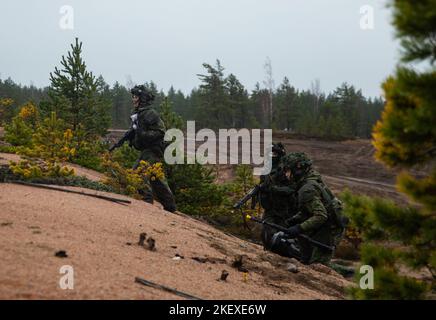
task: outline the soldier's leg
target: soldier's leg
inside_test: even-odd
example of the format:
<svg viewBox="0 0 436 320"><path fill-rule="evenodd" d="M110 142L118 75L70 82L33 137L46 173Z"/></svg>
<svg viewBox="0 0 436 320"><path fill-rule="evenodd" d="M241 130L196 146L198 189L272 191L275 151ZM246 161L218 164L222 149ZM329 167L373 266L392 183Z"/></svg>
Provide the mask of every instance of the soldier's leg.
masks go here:
<svg viewBox="0 0 436 320"><path fill-rule="evenodd" d="M157 179L153 181L151 181L151 185L153 193L156 197L158 201L162 204L165 210L171 212L175 212L176 210L176 205L174 196L169 187L165 179Z"/></svg>
<svg viewBox="0 0 436 320"><path fill-rule="evenodd" d="M355 272L355 270L354 268L350 266L346 266L341 264L335 263L330 261L326 264L325 265L329 267L338 273L345 277L350 277L354 276Z"/></svg>
<svg viewBox="0 0 436 320"><path fill-rule="evenodd" d="M297 238L298 246L300 253L299 261L305 264L310 264L312 261L313 252L314 248L313 247L307 240L302 238Z"/></svg>
<svg viewBox="0 0 436 320"><path fill-rule="evenodd" d="M165 210L171 212L175 212L176 210L175 198L169 187L165 177L165 178L152 180L150 183L151 187L151 196L156 198L163 206ZM138 165L141 160L147 161L150 165L161 161L152 151L148 150L144 150L141 154L140 158L138 160Z"/></svg>
<svg viewBox="0 0 436 320"><path fill-rule="evenodd" d="M314 245L311 260L310 258L310 263L321 263L327 265L330 261L333 256L334 251L327 250ZM311 234L312 239L313 239L329 246L334 246L334 242L330 226L325 226L327 227L322 227L319 231L312 235Z"/></svg>
<svg viewBox="0 0 436 320"><path fill-rule="evenodd" d="M270 250L271 246L271 239L274 234L276 231L277 230L266 225L263 225L262 228L261 236L263 245L264 246L264 250ZM272 222L274 220L273 219L269 214L266 210L262 219L268 222Z"/></svg>
<svg viewBox="0 0 436 320"><path fill-rule="evenodd" d="M262 229L262 235L261 233L262 241L265 250L271 250L272 246L272 238L274 234L278 232L278 230L272 227L263 224ZM273 211L265 211L263 216L262 219L267 222L276 224L280 225L281 221L275 216Z"/></svg>
<svg viewBox="0 0 436 320"><path fill-rule="evenodd" d="M145 179L144 184L144 189L139 189L138 192L141 196L144 201L148 203L153 204L153 196L152 189L150 183L151 182L147 179ZM132 169L137 169L141 160L143 160L140 156L135 163Z"/></svg>

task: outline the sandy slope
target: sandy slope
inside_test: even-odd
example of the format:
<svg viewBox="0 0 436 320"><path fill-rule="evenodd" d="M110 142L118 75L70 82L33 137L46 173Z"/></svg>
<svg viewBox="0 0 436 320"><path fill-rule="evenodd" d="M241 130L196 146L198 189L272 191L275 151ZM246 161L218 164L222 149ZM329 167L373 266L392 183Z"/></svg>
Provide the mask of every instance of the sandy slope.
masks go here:
<svg viewBox="0 0 436 320"><path fill-rule="evenodd" d="M204 299L339 299L344 297L342 288L349 283L332 271L322 266L303 266L294 261L301 271L293 274L285 269L289 260L264 252L261 247L225 234L208 225L181 214L172 214L164 211L156 206L133 200L131 205L122 205L90 197L11 184L0 184L0 298L47 299L167 299L180 298L172 294L135 283L134 278L138 276L154 282L175 288ZM75 278L74 290L63 290L59 288L60 270L63 265L73 265ZM153 252L137 245L140 232L145 232L156 240L157 250ZM245 280L243 273L231 267L232 260L239 254L246 255L246 267L250 272ZM223 269L230 273L226 282L217 281ZM68 258L54 257L57 250L66 250ZM192 257L209 258L205 263L194 261ZM172 260L176 254L182 255L184 259ZM90 194L96 191L84 190Z"/></svg>

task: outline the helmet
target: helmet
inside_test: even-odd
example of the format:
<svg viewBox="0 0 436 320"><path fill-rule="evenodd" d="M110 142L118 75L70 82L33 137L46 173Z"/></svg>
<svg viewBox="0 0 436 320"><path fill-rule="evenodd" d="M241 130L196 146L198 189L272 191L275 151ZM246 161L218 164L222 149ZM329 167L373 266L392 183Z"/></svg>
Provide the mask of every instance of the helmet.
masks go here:
<svg viewBox="0 0 436 320"><path fill-rule="evenodd" d="M273 143L272 146L272 150L273 154L276 154L279 158L283 157L286 153L286 150L284 146L281 142L277 142L279 143Z"/></svg>
<svg viewBox="0 0 436 320"><path fill-rule="evenodd" d="M141 104L150 105L153 101L155 97L154 96L151 92L148 91L144 85L137 85L130 90L131 94L139 97L140 101Z"/></svg>
<svg viewBox="0 0 436 320"><path fill-rule="evenodd" d="M282 159L283 167L285 169L289 169L291 170L293 175L297 180L301 178L306 172L310 170L312 166L312 161L305 153L299 152L295 153L291 153L287 155Z"/></svg>

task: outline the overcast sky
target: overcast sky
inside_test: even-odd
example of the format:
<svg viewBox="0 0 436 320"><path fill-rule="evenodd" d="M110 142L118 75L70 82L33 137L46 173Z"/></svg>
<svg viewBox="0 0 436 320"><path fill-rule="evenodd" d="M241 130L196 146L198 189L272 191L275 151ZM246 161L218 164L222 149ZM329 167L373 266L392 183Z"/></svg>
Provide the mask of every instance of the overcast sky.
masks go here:
<svg viewBox="0 0 436 320"><path fill-rule="evenodd" d="M45 86L49 84L49 74L59 63L61 55L65 54L76 36L83 42L84 58L90 70L103 76L108 83L113 84L116 80L125 85L129 76L137 84L152 80L166 91L171 85L186 92L199 85L197 74L203 72L202 62L214 63L218 57L225 68L225 73L234 73L249 90L253 89L256 82L262 83L265 77L263 65L267 56L271 58L274 78L277 86L286 75L295 87L308 90L312 79L320 78L322 92L330 92L344 81L361 88L365 96L377 96L381 94L380 83L393 71L398 55L398 43L394 41L393 30L390 24L390 11L385 8L386 1L355 0L159 0L150 1L56 0L34 1L15 0L0 2L0 76L3 80L10 76L15 82ZM359 8L367 4L374 8L374 28L363 30L361 26L362 15ZM64 29L59 25L68 26L67 13L59 13L63 5L70 5L74 10L74 30Z"/></svg>

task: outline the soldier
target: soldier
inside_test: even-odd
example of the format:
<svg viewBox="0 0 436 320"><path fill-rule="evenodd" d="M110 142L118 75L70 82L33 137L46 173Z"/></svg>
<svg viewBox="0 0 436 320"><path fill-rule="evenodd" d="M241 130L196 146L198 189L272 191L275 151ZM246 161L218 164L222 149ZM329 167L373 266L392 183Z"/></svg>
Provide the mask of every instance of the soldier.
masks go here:
<svg viewBox="0 0 436 320"><path fill-rule="evenodd" d="M334 252L320 247L299 236L303 234L308 236L312 239L334 248L336 247L342 238L347 220L341 215L342 207L341 202L332 193L323 181L320 175L312 167L312 161L303 153L295 153L288 155L282 159L282 163L284 173L288 179L294 182L296 186L298 213L287 221L291 226L286 233L280 232L276 233L273 237L272 244L273 248L277 246L282 247L284 243L288 245L286 256L298 258L301 262L308 264L316 262L325 264L331 266L330 261Z"/></svg>
<svg viewBox="0 0 436 320"><path fill-rule="evenodd" d="M151 164L163 161L163 157L165 146L163 138L165 134L165 126L159 114L150 106L154 99L153 94L149 93L143 85L139 85L134 87L131 91L134 108L134 112L131 116L132 123L131 127L120 141L110 148L110 151L122 146L125 141L129 141L129 145L142 152L133 167L135 170L139 165L140 161L144 160ZM151 189L141 190L140 192L146 202L153 203L153 197L156 197L158 201L162 204L165 210L172 212L176 210L175 200L165 178L146 181L146 185L151 185Z"/></svg>
<svg viewBox="0 0 436 320"><path fill-rule="evenodd" d="M294 195L295 191L289 180L284 177L280 170L281 159L286 155L286 151L282 143L274 143L272 147L272 168L270 174L261 176L260 203L264 211L263 219L264 221L286 227L288 226L287 221L295 210L294 206L295 204ZM271 250L279 254L285 254L283 251L287 248L279 244L272 248L271 243L272 236L278 231L276 229L269 226L264 225L262 229L262 241L265 249Z"/></svg>

